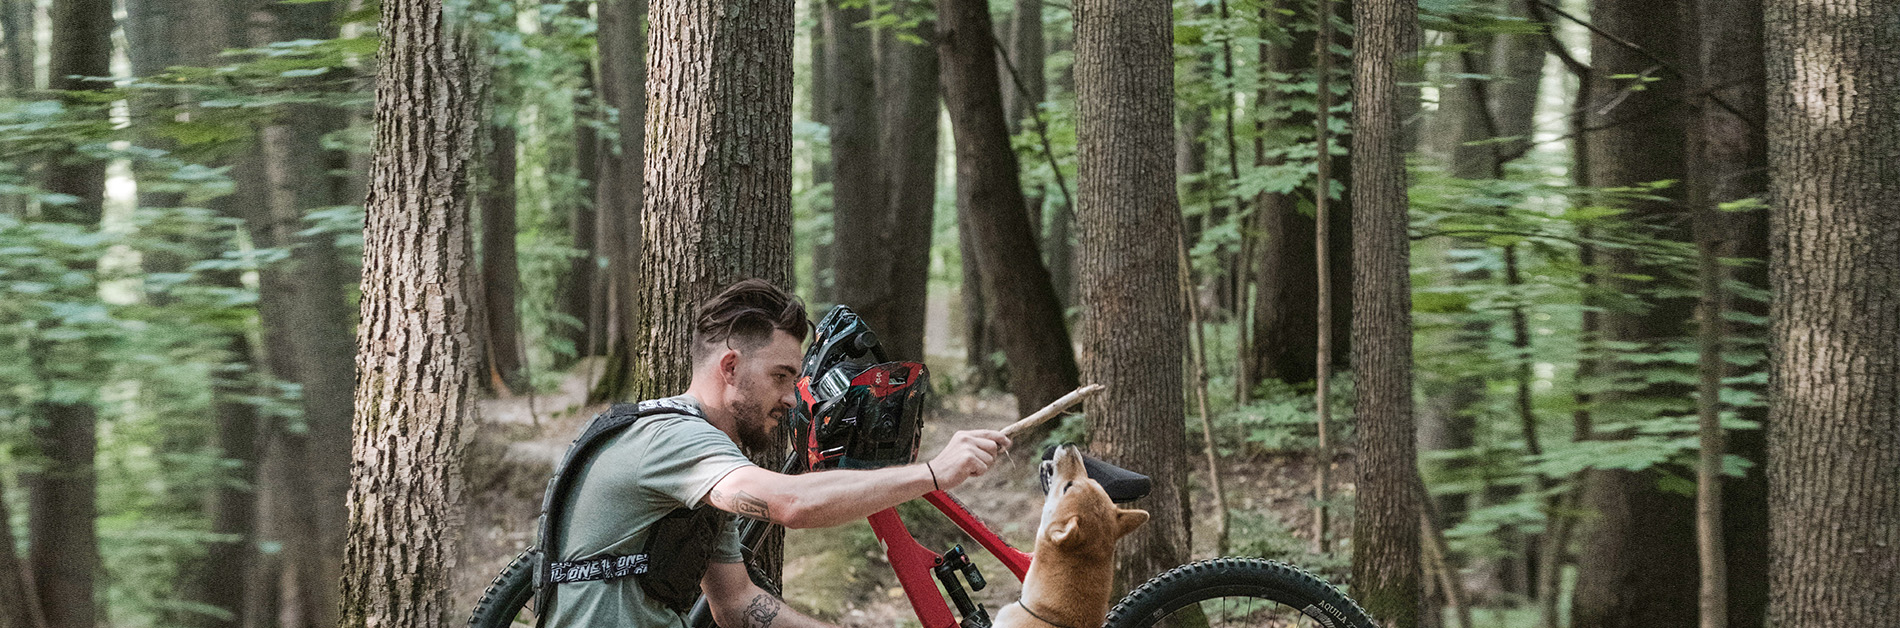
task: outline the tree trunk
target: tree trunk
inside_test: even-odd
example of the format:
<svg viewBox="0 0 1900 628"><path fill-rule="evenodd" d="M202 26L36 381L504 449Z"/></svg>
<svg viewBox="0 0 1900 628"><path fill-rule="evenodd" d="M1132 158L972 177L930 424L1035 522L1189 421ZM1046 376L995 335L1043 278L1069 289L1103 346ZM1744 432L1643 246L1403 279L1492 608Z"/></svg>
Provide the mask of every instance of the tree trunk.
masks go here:
<svg viewBox="0 0 1900 628"><path fill-rule="evenodd" d="M1625 628L1638 626L1689 625L1696 623L1697 587L1693 499L1657 488L1658 471L1595 470L1584 474L1585 507L1596 513L1582 542L1591 550L1580 555L1573 615L1576 628ZM1688 92L1681 78L1665 72L1655 60L1603 36L1592 38L1592 113L1588 122L1591 184L1602 187L1621 187L1684 176L1686 109L1679 105ZM1607 340L1652 345L1685 336L1695 300L1653 297L1654 283L1626 279L1634 274L1661 278L1668 275L1626 249L1603 251L1611 274L1607 288L1621 293L1647 296L1651 306L1645 313L1608 311L1603 317L1603 335ZM1598 0L1592 4L1592 19L1605 31L1637 45L1677 67L1683 34L1679 17L1685 6L1675 1ZM1663 200L1632 202L1628 218L1653 227L1661 238L1688 241L1677 190L1669 190ZM1688 400L1687 386L1656 386L1649 389L1602 395L1598 398L1611 404L1663 399ZM1643 75L1661 78L1633 91L1627 75ZM1602 364L1605 371L1645 367L1635 363L1611 361ZM1600 433L1599 438L1625 438L1628 434Z"/></svg>
<svg viewBox="0 0 1900 628"><path fill-rule="evenodd" d="M812 25L810 34L811 46L810 118L815 124L830 127L830 97L831 81L826 60L828 47L824 33L824 15L829 2L818 1L808 3ZM828 306L838 302L832 276L832 259L833 245L827 233L819 236L813 246L813 259L811 283L814 305ZM826 143L814 143L812 159L812 189L827 187L832 181L832 167L830 145ZM814 213L830 218L832 212L830 194L814 196Z"/></svg>
<svg viewBox="0 0 1900 628"><path fill-rule="evenodd" d="M341 626L442 626L460 620L466 609L455 606L449 579L459 560L463 514L462 427L473 419L475 371L469 322L475 301L469 271L473 257L467 180L479 115L470 78L468 35L444 26L441 4L427 0L383 0L380 30L383 36L377 99L377 145L367 209L361 331L359 338L361 384L354 408L362 420L355 444L357 476L351 491L349 539Z"/></svg>
<svg viewBox="0 0 1900 628"><path fill-rule="evenodd" d="M894 36L884 38L879 63L883 81L880 100L884 105L881 145L888 188L887 217L890 246L881 253L889 258L885 306L886 326L876 329L892 359L923 361L925 357L924 343L931 243L933 233L938 144L939 72L934 42L936 26L933 20L920 23L911 33L925 40L922 44L907 43Z"/></svg>
<svg viewBox="0 0 1900 628"><path fill-rule="evenodd" d="M602 381L591 396L597 401L625 399L637 389L635 377L645 357L637 352L647 340L640 337L643 302L640 269L643 243L642 224L645 219L646 118L648 97L646 89L648 40L641 26L648 13L647 0L602 0L599 6L600 90L604 103L618 112L617 137L599 156L601 167L595 207L598 230L595 245L607 255L604 318L606 325L605 340L609 355Z"/></svg>
<svg viewBox="0 0 1900 628"><path fill-rule="evenodd" d="M1491 109L1499 136L1517 139L1499 144L1498 153L1507 157L1522 155L1531 149L1542 74L1546 53L1541 35L1534 33L1504 33L1495 36L1492 48L1490 72L1495 78L1490 89ZM1535 18L1527 3L1539 0L1503 0L1508 4L1507 11L1511 17L1528 21Z"/></svg>
<svg viewBox="0 0 1900 628"><path fill-rule="evenodd" d="M1004 107L1011 135L1019 133L1028 125L1033 128L1032 116L1040 116L1039 107L1046 97L1045 65L1046 59L1043 26L1042 0L1013 0L1011 13L999 36L1006 41L1007 57L1006 72L1013 67L1014 73L1001 75ZM1046 264L1054 267L1055 261L1049 254L1053 235L1044 231L1045 187L1038 185L1028 185L1024 189L1026 215L1032 231L1042 244ZM1056 283L1058 293L1063 291L1062 284Z"/></svg>
<svg viewBox="0 0 1900 628"><path fill-rule="evenodd" d="M1900 44L1900 4L1860 0L1766 1L1767 131L1774 248L1770 271L1773 285L1768 476L1771 540L1769 625L1786 628L1883 624L1900 615L1900 464L1900 322L1900 182L1900 108L1900 68L1892 60Z"/></svg>
<svg viewBox="0 0 1900 628"><path fill-rule="evenodd" d="M1762 34L1762 3L1758 0L1729 0L1697 3L1699 93L1712 94L1692 101L1696 113L1690 128L1691 150L1686 185L1693 209L1705 213L1705 221L1697 224L1697 240L1712 243L1715 255L1762 260L1751 266L1721 269L1726 277L1766 291L1767 211L1712 212L1722 203L1764 196L1767 191L1767 139L1761 128L1766 112ZM1720 533L1726 544L1724 561L1727 626L1731 628L1760 628L1764 623L1769 593L1767 480L1759 463L1740 478L1722 477ZM1724 435L1727 452L1760 463L1765 457L1766 412L1758 407L1735 408L1742 418L1762 424L1759 429L1731 431ZM1766 340L1766 329L1760 325L1726 322L1724 337ZM1766 304L1750 299L1726 299L1726 308L1766 317ZM1725 344L1717 350L1733 350Z"/></svg>
<svg viewBox="0 0 1900 628"><path fill-rule="evenodd" d="M870 7L865 3L824 0L825 64L827 69L832 177L832 277L838 302L852 308L879 334L890 333L892 300L889 281L892 264L890 257L891 199L883 182L887 162L880 154L879 98L876 87L877 67L870 26L859 26L870 19Z"/></svg>
<svg viewBox="0 0 1900 628"><path fill-rule="evenodd" d="M486 186L480 200L482 224L481 277L483 314L480 318L486 327L485 340L479 354L487 357L485 378L491 389L503 395L528 389L524 369L526 360L521 343L521 322L517 312L517 290L519 283L519 269L516 262L516 133L511 121L500 121L488 127L493 143L484 168Z"/></svg>
<svg viewBox="0 0 1900 628"><path fill-rule="evenodd" d="M1167 4L1082 0L1075 6L1078 159L1077 212L1085 346L1083 361L1088 381L1108 386L1101 401L1090 404L1091 442L1102 457L1125 467L1142 469L1156 479L1154 492L1138 503L1152 515L1150 522L1123 540L1115 590L1124 591L1188 559L1187 476L1182 377L1183 337L1180 333L1127 333L1131 330L1174 330L1182 321L1176 242L1180 224L1173 163L1173 66L1171 12Z"/></svg>
<svg viewBox="0 0 1900 628"><path fill-rule="evenodd" d="M979 263L980 253L977 249L971 226L977 218L968 206L968 199L960 197L957 201L960 270L962 279L959 294L964 326L965 360L969 375L969 388L978 391L1005 386L1004 373L990 358L997 351L993 320L984 300L984 281ZM974 184L975 168L957 167L955 184L958 190L970 189Z"/></svg>
<svg viewBox="0 0 1900 628"><path fill-rule="evenodd" d="M1268 378L1295 384L1315 379L1318 327L1313 313L1318 295L1314 217L1299 210L1302 201L1311 202L1311 195L1291 192L1261 194L1254 199L1261 238L1249 263L1256 273L1257 292L1251 343L1242 347L1248 392ZM1334 276L1331 284L1334 316L1332 358L1336 371L1345 369L1350 357L1352 214L1347 193L1351 161L1339 156L1332 164L1335 180L1331 185L1339 193L1330 215L1329 254ZM1260 63L1273 71L1294 75L1314 73L1315 33L1295 28L1287 45L1261 44ZM1301 138L1315 125L1311 112L1296 111L1278 125ZM1289 25L1312 19L1308 4L1288 3L1280 8L1293 14L1275 13L1265 19L1278 19ZM1281 164L1286 158L1273 154L1275 148L1261 139L1254 144L1258 165ZM1350 42L1348 35L1334 33L1335 47ZM1264 89L1259 97L1263 103L1277 96ZM1346 143L1350 138L1341 134L1334 146Z"/></svg>
<svg viewBox="0 0 1900 628"><path fill-rule="evenodd" d="M48 340L43 335L58 330L58 322L42 322L32 348L34 373L49 384L59 381L84 389L80 399L42 399L32 404L30 438L44 460L42 469L27 478L29 492L28 543L31 571L48 628L93 628L96 623L94 573L100 559L96 525L97 516L95 463L97 410L93 402L96 380L84 367L61 363L60 356L91 351L83 342ZM59 0L51 6L50 88L57 90L92 91L108 87L79 77L110 76L111 35L115 25L110 0ZM43 207L46 219L90 230L99 228L105 192L105 163L69 153L52 156L45 169L45 191L75 197L75 204ZM91 274L94 268L92 263L77 263L71 270Z"/></svg>
<svg viewBox="0 0 1900 628"><path fill-rule="evenodd" d="M878 152L878 67L870 39L870 27L861 27L870 17L870 6L856 1L847 9L844 0L825 0L825 76L830 88L830 163L832 167L832 280L840 304L848 305L881 335L891 331L891 257L897 251L891 242L891 196L885 192L885 160Z"/></svg>
<svg viewBox="0 0 1900 628"><path fill-rule="evenodd" d="M966 210L972 247L977 254L985 306L994 323L995 341L1008 359L1009 389L1015 395L1019 411L1026 415L1076 387L1077 369L1062 312L1026 218L1018 163L1005 126L989 12L983 0L939 0L940 35L937 47L943 72L942 86L955 137L959 204ZM1025 434L1024 439L1032 443L1041 435Z"/></svg>
<svg viewBox="0 0 1900 628"><path fill-rule="evenodd" d="M592 113L606 105L600 91L595 59L605 59L607 55L627 52L605 50L601 40L615 41L614 36L601 37L597 28L596 45L592 56L583 55L580 71L581 89L586 96L578 98L574 129L576 169L586 190L597 196L573 204L568 215L568 226L571 232L571 245L577 253L560 283L561 311L576 322L571 326L556 326L556 334L572 343L576 359L605 353L605 292L599 268L602 252L598 244L600 207L597 203L603 177L602 140L595 124L605 124L608 119ZM590 0L575 0L569 7L569 13L584 19L589 18ZM562 368L572 364L566 357L557 356L555 367Z"/></svg>
<svg viewBox="0 0 1900 628"><path fill-rule="evenodd" d="M11 524L0 525L0 628L45 628L46 624L25 567L15 550L17 546ZM11 522L11 517L5 495L5 484L0 482L0 522Z"/></svg>
<svg viewBox="0 0 1900 628"><path fill-rule="evenodd" d="M0 45L4 45L4 60L0 61L1 85L10 94L18 94L38 88L36 64L38 58L37 47L33 34L36 30L34 3L30 0L0 0Z"/></svg>
<svg viewBox="0 0 1900 628"><path fill-rule="evenodd" d="M1412 628L1419 622L1420 594L1419 509L1412 489L1417 471L1413 401L1406 173L1402 140L1401 64L1411 63L1416 46L1417 4L1410 0L1371 2L1362 0L1351 7L1357 30L1353 57L1352 180L1354 187L1352 361L1356 377L1357 480L1352 549L1354 595L1382 626Z"/></svg>
<svg viewBox="0 0 1900 628"><path fill-rule="evenodd" d="M648 59L649 167L640 276L644 288L640 324L635 327L640 359L633 382L634 399L675 395L686 388L691 372L689 351L693 308L731 283L754 276L786 287L791 282L791 94L793 2L782 0L722 0L718 2L666 3L651 15L653 42ZM782 562L778 537L773 536L756 559L769 578L777 580ZM753 452L753 461L766 468L778 468L782 452Z"/></svg>

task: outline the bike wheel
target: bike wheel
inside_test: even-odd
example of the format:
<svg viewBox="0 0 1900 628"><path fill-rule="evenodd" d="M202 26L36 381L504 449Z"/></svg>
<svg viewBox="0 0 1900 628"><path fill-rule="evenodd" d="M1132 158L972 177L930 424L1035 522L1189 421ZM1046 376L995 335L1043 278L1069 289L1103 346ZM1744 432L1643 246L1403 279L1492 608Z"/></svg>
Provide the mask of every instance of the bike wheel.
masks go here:
<svg viewBox="0 0 1900 628"><path fill-rule="evenodd" d="M1237 626L1263 627L1379 628L1357 604L1324 581L1306 571L1280 562L1254 558L1216 558L1177 567L1146 582L1122 599L1108 615L1104 628L1187 628Z"/></svg>
<svg viewBox="0 0 1900 628"><path fill-rule="evenodd" d="M534 594L533 586L534 566L530 550L518 556L498 574L477 603L469 622L470 628L507 628L518 621L529 626L533 625L534 612L525 610Z"/></svg>

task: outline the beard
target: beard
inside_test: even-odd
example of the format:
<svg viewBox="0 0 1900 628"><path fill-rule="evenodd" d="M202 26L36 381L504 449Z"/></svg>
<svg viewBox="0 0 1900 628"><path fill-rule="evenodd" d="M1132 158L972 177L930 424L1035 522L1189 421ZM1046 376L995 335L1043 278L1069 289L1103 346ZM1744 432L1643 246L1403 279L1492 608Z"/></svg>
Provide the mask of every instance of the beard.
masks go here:
<svg viewBox="0 0 1900 628"><path fill-rule="evenodd" d="M771 399L769 394L753 394L767 387L761 386L741 386L743 394L732 403L740 445L751 453L775 452L783 448L784 444L777 434L776 427L783 424L787 414L786 410L767 410L769 402L760 399Z"/></svg>

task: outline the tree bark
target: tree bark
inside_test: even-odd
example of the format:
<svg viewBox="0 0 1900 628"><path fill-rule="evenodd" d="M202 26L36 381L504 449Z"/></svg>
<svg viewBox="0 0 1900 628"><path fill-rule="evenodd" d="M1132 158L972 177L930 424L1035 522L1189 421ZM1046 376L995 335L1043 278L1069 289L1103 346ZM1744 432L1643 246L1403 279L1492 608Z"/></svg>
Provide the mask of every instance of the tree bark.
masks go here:
<svg viewBox="0 0 1900 628"><path fill-rule="evenodd" d="M1006 40L1007 62L1003 68L1006 73L1013 67L1015 73L1001 75L1004 107L1011 135L1019 134L1027 125L1034 126L1030 118L1040 115L1039 108L1047 93L1045 75L1046 47L1044 42L1042 0L1014 0L1008 21L999 37ZM1032 231L1041 242L1046 264L1052 267L1052 281L1056 274L1053 269L1057 260L1052 256L1053 234L1045 232L1045 187L1038 185L1028 185L1024 189L1026 215ZM1062 283L1055 283L1059 295L1064 290ZM1071 210L1063 208L1064 214Z"/></svg>
<svg viewBox="0 0 1900 628"><path fill-rule="evenodd" d="M37 48L33 35L36 29L34 3L30 0L4 0L0 5L0 45L4 45L4 60L0 62L0 81L0 85L11 94L17 94L38 88L36 64L38 59Z"/></svg>
<svg viewBox="0 0 1900 628"><path fill-rule="evenodd" d="M832 176L832 277L838 302L854 309L878 334L890 334L892 298L889 282L890 273L891 200L885 185L885 164L897 162L880 155L880 128L876 62L870 26L859 26L871 18L867 3L852 3L848 9L844 0L825 0L823 20L825 31L825 63L827 72Z"/></svg>
<svg viewBox="0 0 1900 628"><path fill-rule="evenodd" d="M1900 460L1900 310L1900 170L1900 111L1900 67L1892 62L1900 43L1900 4L1858 0L1774 0L1765 3L1767 136L1773 240L1769 444L1767 467L1771 539L1769 625L1785 628L1882 624L1900 615Z"/></svg>
<svg viewBox="0 0 1900 628"><path fill-rule="evenodd" d="M516 133L511 121L501 121L489 126L492 145L484 167L486 182L480 201L482 222L481 277L483 314L480 318L486 327L485 340L479 354L487 357L485 378L491 389L503 395L527 389L524 370L526 361L521 343L521 323L517 310L517 291L519 283L519 269L516 262Z"/></svg>
<svg viewBox="0 0 1900 628"><path fill-rule="evenodd" d="M469 324L474 302L469 274L473 254L467 181L479 117L470 78L468 35L446 25L440 4L429 0L384 0L380 30L384 37L377 94L377 147L367 208L361 330L358 337L360 385L354 408L361 420L355 443L357 475L350 494L350 527L341 625L348 627L448 625L467 610L454 605L449 579L459 559L463 514L462 427L473 418L475 373Z"/></svg>
<svg viewBox="0 0 1900 628"><path fill-rule="evenodd" d="M791 92L793 3L788 0L721 0L717 2L669 3L656 7L650 18L654 38L648 56L648 167L640 274L643 306L633 339L640 357L632 389L638 399L675 395L686 388L691 373L690 348L693 307L734 282L754 276L785 287L791 282ZM756 559L769 578L777 580L782 559L776 537L771 537ZM766 468L778 468L782 451L752 452L753 461Z"/></svg>
<svg viewBox="0 0 1900 628"><path fill-rule="evenodd" d="M29 561L47 628L92 628L95 624L95 570L100 560L96 523L97 516L95 463L97 414L94 376L60 358L91 353L86 341L49 340L35 337L33 370L48 386L58 381L84 389L80 399L42 399L32 404L30 438L43 461L41 469L27 478L29 494L28 533ZM74 92L103 90L108 84L84 81L82 77L110 76L111 35L115 25L110 0L59 0L50 7L50 88ZM103 209L106 163L70 152L53 155L45 169L45 190L78 199L72 205L43 207L46 219L89 229L98 229ZM93 263L71 264L73 272L92 273ZM41 322L41 335L56 330L58 323Z"/></svg>
<svg viewBox="0 0 1900 628"><path fill-rule="evenodd" d="M646 220L645 175L647 145L646 141L648 41L641 22L648 17L648 0L603 0L599 6L600 86L603 102L617 111L617 137L600 155L601 168L596 196L597 235L594 243L607 257L604 316L607 329L604 337L609 354L603 381L592 395L593 401L620 400L634 391L643 342L640 320L643 314L641 262L643 245L642 224Z"/></svg>
<svg viewBox="0 0 1900 628"><path fill-rule="evenodd" d="M1091 442L1103 458L1130 468L1140 468L1156 479L1154 492L1137 503L1151 514L1149 523L1123 539L1115 589L1122 592L1188 559L1189 533L1184 405L1182 384L1183 336L1178 333L1127 333L1131 330L1176 330L1182 321L1176 242L1180 229L1173 160L1173 67L1171 11L1166 4L1081 0L1075 6L1078 163L1077 212L1085 346L1082 361L1089 381L1107 386L1103 399L1090 405Z"/></svg>
<svg viewBox="0 0 1900 628"><path fill-rule="evenodd" d="M1507 157L1524 154L1531 149L1542 74L1546 53L1541 35L1534 33L1507 33L1495 35L1491 52L1491 72L1495 78L1490 89L1492 104L1491 109L1499 136L1519 138L1499 144L1498 153ZM1527 3L1539 0L1505 0L1509 16L1528 21L1535 19Z"/></svg>
<svg viewBox="0 0 1900 628"><path fill-rule="evenodd" d="M654 36L648 59L648 182L640 274L645 284L637 354L641 356L633 399L666 396L685 390L691 372L689 350L692 310L697 304L735 281L755 276L782 285L788 284L790 267L790 40L791 4L783 0L726 0L715 3L685 3L656 6L651 17Z"/></svg>
<svg viewBox="0 0 1900 628"><path fill-rule="evenodd" d="M990 15L982 0L938 0L940 27L938 51L943 72L942 88L952 123L957 157L959 202L969 220L970 247L976 252L986 310L992 318L995 341L1008 359L1009 389L1015 395L1019 411L1025 415L1076 388L1077 368L1062 312L1026 218L1018 163L1005 126Z"/></svg>
<svg viewBox="0 0 1900 628"><path fill-rule="evenodd" d="M1411 628L1419 623L1420 593L1419 509L1412 489L1417 471L1413 401L1406 173L1402 140L1401 65L1409 63L1416 49L1417 3L1411 0L1376 2L1362 0L1353 4L1352 13L1357 30L1353 58L1352 182L1354 187L1352 361L1356 376L1357 488L1352 549L1354 595L1382 626Z"/></svg>
<svg viewBox="0 0 1900 628"><path fill-rule="evenodd" d="M1689 625L1696 623L1697 587L1693 499L1656 488L1659 471L1592 470L1584 476L1585 507L1596 513L1582 541L1590 550L1580 555L1573 615L1576 628L1629 628L1638 626ZM1686 108L1680 106L1688 92L1681 78L1665 72L1654 59L1600 35L1592 38L1592 112L1587 121L1591 184L1601 187L1623 187L1684 176ZM1628 250L1605 250L1602 255L1611 273L1605 288L1627 294L1643 295L1651 306L1645 312L1606 312L1602 319L1604 339L1650 346L1687 335L1684 323L1693 316L1694 299L1656 297L1655 287L1667 273ZM1597 26L1678 67L1684 32L1680 20L1687 6L1675 1L1596 0L1590 16ZM1627 217L1654 230L1655 236L1680 241L1689 240L1678 188L1662 192L1660 200L1630 202ZM1599 400L1613 404L1665 399L1688 400L1688 386L1653 386L1648 389L1601 395ZM1610 360L1602 364L1604 371L1637 369L1645 365ZM1628 75L1660 77L1634 91ZM1627 433L1599 432L1598 438L1625 438ZM1630 276L1657 277L1652 281L1631 280Z"/></svg>
<svg viewBox="0 0 1900 628"><path fill-rule="evenodd" d="M911 32L925 41L917 45L889 35L882 42L879 64L882 76L880 101L884 104L881 145L888 193L886 208L889 247L880 253L889 258L884 327L876 328L892 359L922 361L925 357L924 337L931 245L933 233L939 127L939 67L934 43L936 23L926 19Z"/></svg>

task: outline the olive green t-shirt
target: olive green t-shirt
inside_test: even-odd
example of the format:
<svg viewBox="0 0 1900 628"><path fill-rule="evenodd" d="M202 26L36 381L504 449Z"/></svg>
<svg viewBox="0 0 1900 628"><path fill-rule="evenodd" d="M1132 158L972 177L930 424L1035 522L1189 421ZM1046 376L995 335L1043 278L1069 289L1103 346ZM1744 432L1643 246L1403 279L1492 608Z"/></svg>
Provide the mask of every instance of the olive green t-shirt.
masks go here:
<svg viewBox="0 0 1900 628"><path fill-rule="evenodd" d="M566 497L568 517L563 528L561 560L572 560L598 554L640 554L645 548L649 529L657 520L679 507L711 508L702 501L716 483L732 471L751 464L730 437L700 418L683 414L647 417L616 436L586 465ZM558 584L548 627L656 628L685 625L681 615L646 597L636 575L610 580ZM712 562L730 563L742 560L735 524L727 527L711 557ZM697 399L684 395L673 398L698 406Z"/></svg>

